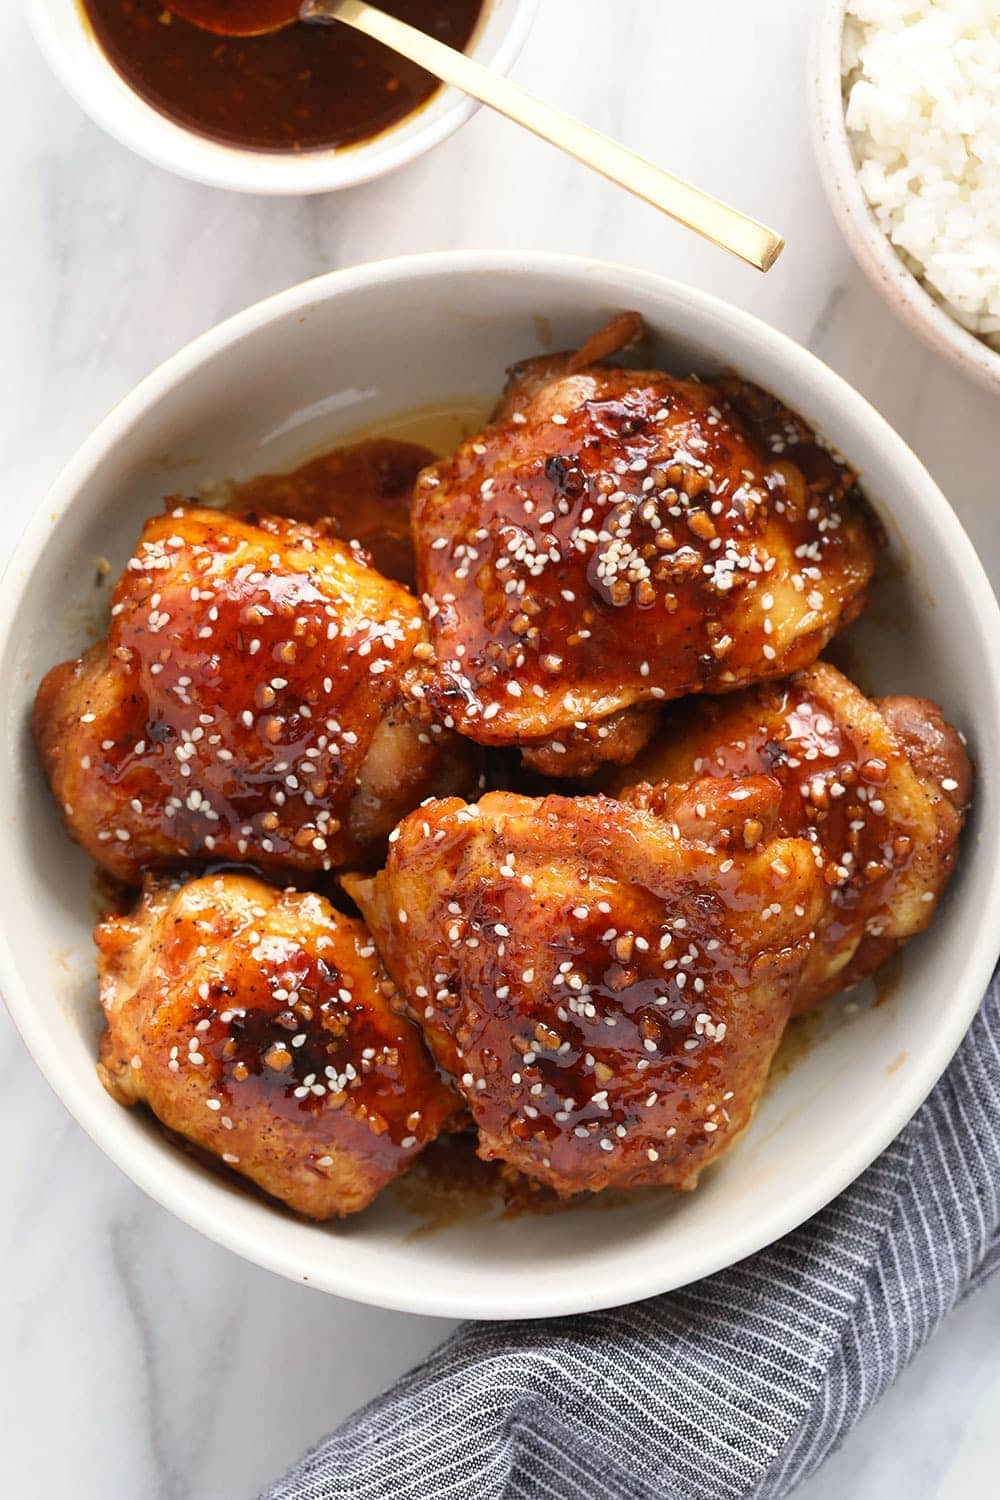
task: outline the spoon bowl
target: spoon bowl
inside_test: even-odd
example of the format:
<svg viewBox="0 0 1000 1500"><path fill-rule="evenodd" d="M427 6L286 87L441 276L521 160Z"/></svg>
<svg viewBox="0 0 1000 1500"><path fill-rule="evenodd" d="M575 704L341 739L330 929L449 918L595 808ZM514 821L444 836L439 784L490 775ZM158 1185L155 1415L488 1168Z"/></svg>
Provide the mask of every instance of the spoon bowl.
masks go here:
<svg viewBox="0 0 1000 1500"><path fill-rule="evenodd" d="M302 0L166 0L166 11L200 28L223 36L240 37L260 36L285 28L301 19Z"/></svg>

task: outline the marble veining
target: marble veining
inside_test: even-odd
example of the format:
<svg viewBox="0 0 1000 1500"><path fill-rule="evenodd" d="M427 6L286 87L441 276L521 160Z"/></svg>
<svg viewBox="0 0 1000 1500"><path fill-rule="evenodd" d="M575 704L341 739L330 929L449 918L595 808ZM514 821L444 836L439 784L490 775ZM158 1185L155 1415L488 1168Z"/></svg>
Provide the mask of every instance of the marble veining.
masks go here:
<svg viewBox="0 0 1000 1500"><path fill-rule="evenodd" d="M806 46L815 0L714 0L542 0L538 21L515 76L783 230L790 244L767 279L742 267L485 112L450 141L400 174L347 193L300 201L242 198L179 181L134 157L87 121L46 70L16 4L0 8L0 198L5 208L0 441L5 487L1 560L59 468L106 409L164 357L225 315L314 273L382 255L459 246L541 247L604 256L659 270L743 304L812 348L868 396L912 444L953 502L995 578L1000 576L1000 530L996 525L996 403L924 348L890 313L854 266L829 216L813 166L806 123ZM0 1087L5 1107L0 1234L0 1495L15 1500L144 1496L144 1500L238 1500L255 1492L340 1419L432 1349L450 1325L351 1305L287 1283L213 1246L144 1198L67 1118L0 1012ZM803 1495L804 1500L950 1500L996 1489L1000 1279L968 1301Z"/></svg>

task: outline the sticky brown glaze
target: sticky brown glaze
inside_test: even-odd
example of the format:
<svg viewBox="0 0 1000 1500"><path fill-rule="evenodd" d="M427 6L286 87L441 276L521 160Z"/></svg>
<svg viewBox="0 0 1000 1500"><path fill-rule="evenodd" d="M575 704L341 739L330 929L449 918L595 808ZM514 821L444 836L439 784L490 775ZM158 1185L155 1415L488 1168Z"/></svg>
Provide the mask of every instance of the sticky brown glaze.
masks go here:
<svg viewBox="0 0 1000 1500"><path fill-rule="evenodd" d="M786 1019L822 897L821 879L808 842L771 836L780 796L776 783L761 777L752 798L734 804L725 781L707 781L676 796L662 817L601 797L534 799L498 791L469 806L454 798L417 808L393 835L387 867L373 880L345 879L439 1064L454 1078L475 1119L482 1157L501 1160L563 1194L657 1184L691 1188L702 1169L724 1152L750 1119ZM767 831L747 850L742 829L751 816Z"/></svg>
<svg viewBox="0 0 1000 1500"><path fill-rule="evenodd" d="M504 417L420 477L414 499L413 522L419 584L429 616L436 661L426 691L428 702L464 734L485 744L557 744L635 706L703 691L724 692L808 665L833 634L861 611L875 563L878 536L852 471L821 447L802 422L772 399L740 383L707 384L654 372L591 367L544 381L522 371ZM565 774L579 774L567 752Z"/></svg>
<svg viewBox="0 0 1000 1500"><path fill-rule="evenodd" d="M149 882L134 915L104 919L95 930L106 1031L101 1044L99 1073L107 1089L122 1104L146 1103L162 1122L297 1211L319 1220L362 1210L432 1140L460 1108L456 1095L440 1083L418 1033L403 1015L363 923L338 913L318 894L279 891L252 877L226 873L178 885Z"/></svg>
<svg viewBox="0 0 1000 1500"><path fill-rule="evenodd" d="M252 861L261 868L330 869L376 850L395 822L423 796L467 784L467 751L437 726L419 722L408 709L405 686L415 655L430 648L414 596L368 567L364 552L308 525L271 517L243 518L190 507L151 519L113 594L110 636L79 659L51 670L39 689L34 716L35 734L53 791L72 835L111 875L135 883L143 871L197 858Z"/></svg>
<svg viewBox="0 0 1000 1500"><path fill-rule="evenodd" d="M786 835L809 838L822 865L827 896L816 945L805 966L796 1000L797 1011L868 976L902 943L928 926L955 864L964 809L971 789L971 767L960 738L933 703L907 696L870 701L831 665L819 663L784 682L765 685L724 700L700 700L669 712L656 740L630 770L609 776L609 787L636 805L656 809L668 783L684 783L693 777L774 776L781 786L781 829Z"/></svg>
<svg viewBox="0 0 1000 1500"><path fill-rule="evenodd" d="M320 521L332 522L338 535L365 548L379 573L413 588L415 584L415 566L410 528L410 510L414 485L421 470L434 461L435 453L419 444L391 438L376 438L334 449L288 472L261 475L231 487L227 508L240 512L280 515L314 524Z"/></svg>

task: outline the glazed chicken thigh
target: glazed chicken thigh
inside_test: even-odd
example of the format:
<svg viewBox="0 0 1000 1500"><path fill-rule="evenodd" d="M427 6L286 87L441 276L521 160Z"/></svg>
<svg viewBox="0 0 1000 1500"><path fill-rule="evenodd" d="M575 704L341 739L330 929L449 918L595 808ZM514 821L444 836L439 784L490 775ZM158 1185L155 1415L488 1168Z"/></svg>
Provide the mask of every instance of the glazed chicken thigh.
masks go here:
<svg viewBox="0 0 1000 1500"><path fill-rule="evenodd" d="M53 668L38 690L34 730L47 774L71 834L104 869L134 884L145 869L175 866L192 857L252 861L264 868L328 869L366 856L423 796L469 788L468 751L455 736L415 717L406 689L418 655L429 649L418 603L406 589L374 572L360 549L331 537L320 527L269 516L240 516L183 507L151 519L113 595L109 636L79 659Z"/></svg>
<svg viewBox="0 0 1000 1500"><path fill-rule="evenodd" d="M584 775L603 762L626 763L652 733L655 702L701 692L725 692L811 664L829 638L861 610L875 563L878 536L852 471L819 444L807 425L771 397L738 381L681 380L663 372L581 365L581 359L635 334L638 319L617 319L609 334L574 355L517 366L498 419L448 459L426 469L416 484L413 515L417 568L436 658L423 692L437 714L482 745L521 745L527 763L551 775Z"/></svg>
<svg viewBox="0 0 1000 1500"><path fill-rule="evenodd" d="M304 1215L321 1219L358 1211L413 1160L461 1107L457 1096L440 1083L416 1030L401 1014L364 924L338 913L318 894L279 891L253 877L221 873L181 885L150 881L133 916L109 916L96 929L102 1002L107 1020L99 1071L109 1092L123 1104L146 1103L163 1123Z"/></svg>
<svg viewBox="0 0 1000 1500"><path fill-rule="evenodd" d="M696 777L773 776L781 786L780 828L785 835L808 838L822 862L826 895L816 943L806 963L795 1000L797 1011L870 975L901 943L927 927L956 860L963 811L971 789L971 766L960 738L933 703L908 696L871 701L831 665L821 663L786 680L722 699L700 699L670 712L656 739L632 767L609 776L609 787L632 804L655 810L676 796L675 786Z"/></svg>
<svg viewBox="0 0 1000 1500"><path fill-rule="evenodd" d="M774 835L780 795L776 782L765 777L749 782L706 781L677 791L658 815L602 797L535 799L498 791L469 806L456 798L427 804L410 815L392 837L387 867L373 879L344 877L436 1060L464 1095L478 1129L480 1156L501 1160L561 1194L658 1184L690 1189L703 1168L722 1154L750 1120L785 1023L822 899L822 880L808 842Z"/></svg>

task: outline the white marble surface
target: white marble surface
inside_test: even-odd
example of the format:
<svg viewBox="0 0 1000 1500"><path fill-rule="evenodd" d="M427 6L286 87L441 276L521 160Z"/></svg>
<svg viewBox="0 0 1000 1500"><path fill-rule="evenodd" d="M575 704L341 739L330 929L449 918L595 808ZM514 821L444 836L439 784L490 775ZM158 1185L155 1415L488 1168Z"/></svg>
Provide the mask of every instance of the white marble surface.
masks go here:
<svg viewBox="0 0 1000 1500"><path fill-rule="evenodd" d="M15 3L0 7L0 199L4 218L0 424L5 491L0 550L3 557L64 460L108 407L164 356L231 311L309 275L368 258L424 249L501 245L576 250L653 267L741 302L810 346L860 387L924 457L1000 579L1000 530L996 521L998 403L964 382L896 323L850 262L821 196L807 138L805 88L809 0L541 0L539 21L516 72L521 80L783 229L790 248L766 280L725 258L498 120L481 115L445 146L397 176L347 194L305 201L256 200L195 187L140 162L93 127L47 73ZM48 1090L0 1012L0 1091L4 1117L0 1163L0 1495L7 1500L141 1496L153 1500L232 1500L251 1495L353 1408L436 1344L448 1325L356 1307L287 1284L207 1243L145 1199L83 1136ZM973 1493L994 1494L1000 1446L1000 1281L965 1305L820 1476L801 1492L805 1500L962 1500Z"/></svg>

